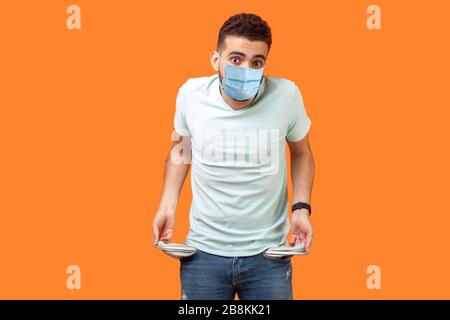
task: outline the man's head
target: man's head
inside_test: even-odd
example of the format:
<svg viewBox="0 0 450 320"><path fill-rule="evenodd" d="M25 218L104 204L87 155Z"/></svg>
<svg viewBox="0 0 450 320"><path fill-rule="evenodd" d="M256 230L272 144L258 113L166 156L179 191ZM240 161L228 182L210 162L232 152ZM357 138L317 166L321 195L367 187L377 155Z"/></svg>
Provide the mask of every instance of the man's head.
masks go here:
<svg viewBox="0 0 450 320"><path fill-rule="evenodd" d="M258 16L254 14L241 13L232 16L223 24L219 32L217 47L217 51L221 54L226 48L225 40L227 36L236 36L251 41L261 41L267 44L267 54L272 44L272 39L271 30L267 23Z"/></svg>
<svg viewBox="0 0 450 320"><path fill-rule="evenodd" d="M240 13L231 17L224 23L219 32L217 47L217 51L211 52L211 63L214 69L219 72L221 82L224 77L225 63L238 67L245 67L253 69L260 69L265 67L267 58L272 42L271 30L267 23L258 16L254 14Z"/></svg>

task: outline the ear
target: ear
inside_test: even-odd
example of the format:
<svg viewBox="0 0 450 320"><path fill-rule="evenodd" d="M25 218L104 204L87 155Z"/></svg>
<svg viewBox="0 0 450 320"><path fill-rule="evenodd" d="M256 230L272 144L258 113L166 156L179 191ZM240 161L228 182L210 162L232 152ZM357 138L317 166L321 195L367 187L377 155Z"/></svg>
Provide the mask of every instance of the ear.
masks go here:
<svg viewBox="0 0 450 320"><path fill-rule="evenodd" d="M219 71L219 64L220 56L218 52L216 51L212 51L210 56L211 64L213 68L215 71Z"/></svg>

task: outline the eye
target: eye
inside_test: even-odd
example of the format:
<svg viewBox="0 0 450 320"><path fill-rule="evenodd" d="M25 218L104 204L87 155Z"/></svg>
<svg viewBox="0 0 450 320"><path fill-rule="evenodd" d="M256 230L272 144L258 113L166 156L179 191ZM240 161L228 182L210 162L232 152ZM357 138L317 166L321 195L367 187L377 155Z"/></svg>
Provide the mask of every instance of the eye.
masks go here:
<svg viewBox="0 0 450 320"><path fill-rule="evenodd" d="M254 61L253 65L257 68L259 68L263 67L264 63L262 60L258 60Z"/></svg>
<svg viewBox="0 0 450 320"><path fill-rule="evenodd" d="M234 64L238 64L240 60L238 57L233 57L232 59L231 57L231 62Z"/></svg>

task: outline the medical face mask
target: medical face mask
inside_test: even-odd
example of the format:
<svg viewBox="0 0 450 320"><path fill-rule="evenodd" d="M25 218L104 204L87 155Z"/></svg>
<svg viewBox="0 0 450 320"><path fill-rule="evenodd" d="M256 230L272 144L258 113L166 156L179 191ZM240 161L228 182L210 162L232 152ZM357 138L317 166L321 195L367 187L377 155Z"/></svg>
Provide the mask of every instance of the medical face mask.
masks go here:
<svg viewBox="0 0 450 320"><path fill-rule="evenodd" d="M263 68L257 69L253 69L245 67L240 67L225 63L225 74L222 80L222 86L224 91L226 95L236 100L241 101L247 100L255 96L258 91L263 73Z"/></svg>

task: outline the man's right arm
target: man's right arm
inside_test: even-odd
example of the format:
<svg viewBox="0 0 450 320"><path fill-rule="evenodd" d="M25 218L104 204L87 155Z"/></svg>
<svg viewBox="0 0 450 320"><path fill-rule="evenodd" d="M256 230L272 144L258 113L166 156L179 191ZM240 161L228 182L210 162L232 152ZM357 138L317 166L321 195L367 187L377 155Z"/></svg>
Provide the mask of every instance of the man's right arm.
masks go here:
<svg viewBox="0 0 450 320"><path fill-rule="evenodd" d="M170 151L166 159L164 169L164 179L162 195L160 201L159 208L153 220L153 240L155 246L159 241L170 242L175 228L175 213L182 187L190 167L191 159L191 154L190 150L191 146L191 137L185 136L180 136L176 135L177 137L173 143Z"/></svg>

